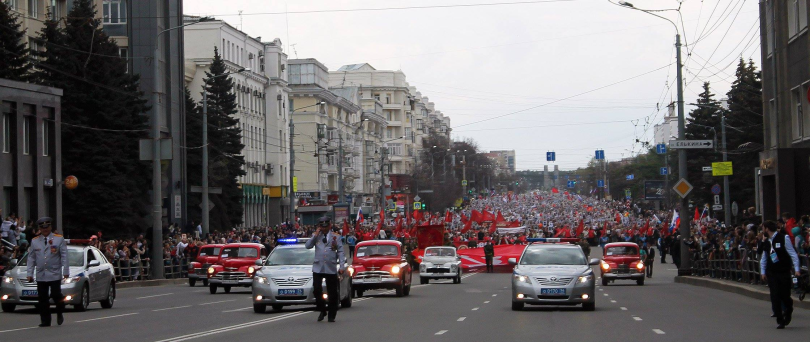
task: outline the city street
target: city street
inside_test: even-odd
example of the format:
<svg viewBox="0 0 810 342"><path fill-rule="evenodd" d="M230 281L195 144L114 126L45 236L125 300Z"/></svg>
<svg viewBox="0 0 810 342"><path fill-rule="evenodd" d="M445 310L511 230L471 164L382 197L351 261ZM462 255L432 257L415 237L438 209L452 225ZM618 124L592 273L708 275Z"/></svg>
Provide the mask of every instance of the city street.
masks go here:
<svg viewBox="0 0 810 342"><path fill-rule="evenodd" d="M85 313L67 312L64 326L37 329L39 318L33 308L22 308L13 313L0 313L0 341L18 341L30 338L73 340L102 337L119 341L183 341L250 340L266 338L321 340L394 341L434 340L471 341L496 341L508 336L509 340L539 339L554 341L588 341L601 340L646 341L720 340L751 341L777 336L791 341L807 337L810 315L806 310L796 309L792 325L782 331L776 331L768 302L715 290L674 283L674 264L660 264L657 260L655 277L644 286L629 282L604 287L597 285L597 308L595 312L584 312L577 308L557 308L529 306L522 312L510 311L510 274L467 273L460 286L444 281L414 286L410 297L396 298L391 292L371 291L371 295L356 300L352 308L339 310L336 323L316 322L317 314L309 308L285 308L282 312L252 313L249 290L236 288L232 293L211 295L206 288L181 286L147 287L120 290L114 308L106 311L95 304Z"/></svg>

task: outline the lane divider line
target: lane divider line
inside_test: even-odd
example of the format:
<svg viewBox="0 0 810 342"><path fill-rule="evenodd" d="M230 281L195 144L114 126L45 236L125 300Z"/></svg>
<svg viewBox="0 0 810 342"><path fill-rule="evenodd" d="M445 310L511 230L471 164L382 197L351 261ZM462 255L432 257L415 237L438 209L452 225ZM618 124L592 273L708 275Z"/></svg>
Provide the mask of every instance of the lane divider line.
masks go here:
<svg viewBox="0 0 810 342"><path fill-rule="evenodd" d="M227 300L211 302L198 304L199 305L208 305L221 303L237 301L234 299L232 300Z"/></svg>
<svg viewBox="0 0 810 342"><path fill-rule="evenodd" d="M147 296L139 297L135 298L139 300L141 299L144 299L158 297L170 295L173 295L173 293L168 293L164 294L153 295Z"/></svg>
<svg viewBox="0 0 810 342"><path fill-rule="evenodd" d="M153 310L151 311L156 312L170 310L176 309L185 308L191 307L191 305L188 305L184 306L173 307L158 309Z"/></svg>
<svg viewBox="0 0 810 342"><path fill-rule="evenodd" d="M611 303L616 303L616 300L611 300Z"/></svg>
<svg viewBox="0 0 810 342"><path fill-rule="evenodd" d="M621 307L619 308L623 311L627 311L628 309L625 307Z"/></svg>
<svg viewBox="0 0 810 342"><path fill-rule="evenodd" d="M286 314L269 318L246 323L238 324L216 329L184 335L172 338L161 340L156 342L179 342L222 333L235 330L247 328L266 323L278 321L302 315L309 312L296 312L294 313Z"/></svg>
<svg viewBox="0 0 810 342"><path fill-rule="evenodd" d="M472 311L476 311L479 310L479 307L476 307L472 309Z"/></svg>
<svg viewBox="0 0 810 342"><path fill-rule="evenodd" d="M245 307L247 308L243 308L231 310L221 311L224 313L236 312L241 311L252 309L252 307Z"/></svg>
<svg viewBox="0 0 810 342"><path fill-rule="evenodd" d="M449 331L447 330L441 330L436 333L434 334L437 335L442 335L446 333L447 332Z"/></svg>
<svg viewBox="0 0 810 342"><path fill-rule="evenodd" d="M635 316L633 316L633 319L637 321L641 321L643 320L639 317Z"/></svg>
<svg viewBox="0 0 810 342"><path fill-rule="evenodd" d="M602 294L605 296L609 296L610 295L606 293Z"/></svg>
<svg viewBox="0 0 810 342"><path fill-rule="evenodd" d="M24 328L20 328L5 330L0 331L0 333L12 332L17 331L33 329L37 329L39 327L28 327Z"/></svg>
<svg viewBox="0 0 810 342"><path fill-rule="evenodd" d="M467 318L465 317L461 317L456 321L461 322L463 321Z"/></svg>
<svg viewBox="0 0 810 342"><path fill-rule="evenodd" d="M490 303L490 301L484 301L484 304L486 304Z"/></svg>
<svg viewBox="0 0 810 342"><path fill-rule="evenodd" d="M89 319L77 321L74 323L79 323L93 321L106 319L122 317L127 316L136 315L140 313L134 312L136 313L132 313L117 315L104 317Z"/></svg>
<svg viewBox="0 0 810 342"><path fill-rule="evenodd" d="M492 297L496 297L497 295L498 294L493 294Z"/></svg>
<svg viewBox="0 0 810 342"><path fill-rule="evenodd" d="M659 329L653 329L651 330L657 334L661 335L665 334L665 332Z"/></svg>

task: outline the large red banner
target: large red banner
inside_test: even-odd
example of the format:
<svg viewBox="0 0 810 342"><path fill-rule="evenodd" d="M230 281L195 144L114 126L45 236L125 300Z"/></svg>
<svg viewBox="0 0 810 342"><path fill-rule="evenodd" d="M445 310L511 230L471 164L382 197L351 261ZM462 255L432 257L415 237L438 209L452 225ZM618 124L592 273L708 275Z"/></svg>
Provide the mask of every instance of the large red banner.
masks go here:
<svg viewBox="0 0 810 342"><path fill-rule="evenodd" d="M445 230L444 225L424 225L422 226L417 226L417 235L418 249L422 250L428 247L433 246L439 246L443 245L444 239L444 232Z"/></svg>
<svg viewBox="0 0 810 342"><path fill-rule="evenodd" d="M527 245L509 245L495 245L494 248L493 266L500 268L502 270L506 269L511 270L511 266L507 263L509 258L519 259ZM468 248L464 249L459 249L457 252L461 259L463 270L473 270L486 267L486 262L483 248ZM412 254L420 263L425 250L421 248L416 250Z"/></svg>

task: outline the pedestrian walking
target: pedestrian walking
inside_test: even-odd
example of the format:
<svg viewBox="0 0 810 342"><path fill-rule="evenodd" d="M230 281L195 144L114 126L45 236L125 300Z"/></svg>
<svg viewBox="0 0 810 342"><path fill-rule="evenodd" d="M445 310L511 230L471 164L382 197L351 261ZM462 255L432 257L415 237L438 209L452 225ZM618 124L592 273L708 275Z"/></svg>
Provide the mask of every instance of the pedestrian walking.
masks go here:
<svg viewBox="0 0 810 342"><path fill-rule="evenodd" d="M27 279L29 283L34 281L33 275L36 268L36 280L38 295L38 307L41 318L40 327L47 327L51 325L51 316L49 298L53 300L56 306L57 324L62 325L64 321L63 313L64 309L64 303L61 291L61 280L69 277L69 267L66 243L62 235L52 234L51 217L42 217L37 222L41 235L32 241L27 260Z"/></svg>
<svg viewBox="0 0 810 342"><path fill-rule="evenodd" d="M494 273L493 259L495 255L494 248L490 239L484 247L484 251L486 263L486 267L487 273Z"/></svg>
<svg viewBox="0 0 810 342"><path fill-rule="evenodd" d="M320 313L317 321L322 321L327 315L327 308L326 303L323 297L324 290L321 286L325 278L327 288L326 291L328 295L328 322L335 322L336 315L338 308L338 275L342 275L345 270L346 259L340 234L332 232L331 218L325 217L321 217L319 221L318 229L313 233L312 238L307 241L305 245L307 249L315 248L315 256L312 269L313 275L314 294L316 299L317 309Z"/></svg>
<svg viewBox="0 0 810 342"><path fill-rule="evenodd" d="M646 261L645 259L644 263L646 267L647 278L652 278L653 272L653 267L655 259L655 249L650 246L647 246L647 252L648 250Z"/></svg>
<svg viewBox="0 0 810 342"><path fill-rule="evenodd" d="M769 289L772 308L778 324L777 329L783 329L792 321L793 301L791 297L792 280L791 270L796 277L800 277L800 266L798 256L789 240L784 233L778 232L779 228L777 223L773 221L767 221L762 224L768 238L764 241L760 266L762 280L767 282Z"/></svg>

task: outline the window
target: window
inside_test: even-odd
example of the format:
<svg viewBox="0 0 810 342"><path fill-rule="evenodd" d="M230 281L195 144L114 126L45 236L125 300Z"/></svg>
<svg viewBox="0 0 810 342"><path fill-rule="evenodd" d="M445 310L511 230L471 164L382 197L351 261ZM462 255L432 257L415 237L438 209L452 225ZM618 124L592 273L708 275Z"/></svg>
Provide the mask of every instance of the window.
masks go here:
<svg viewBox="0 0 810 342"><path fill-rule="evenodd" d="M421 119L417 119L417 125L416 125L418 130L423 130L424 128L423 120Z"/></svg>
<svg viewBox="0 0 810 342"><path fill-rule="evenodd" d="M5 0L6 4L8 5L11 10L17 10L17 0Z"/></svg>
<svg viewBox="0 0 810 342"><path fill-rule="evenodd" d="M387 128L386 131L386 138L391 139L393 135L393 129L391 128Z"/></svg>
<svg viewBox="0 0 810 342"><path fill-rule="evenodd" d="M766 3L766 27L765 25L767 35L766 42L766 51L768 56L773 54L774 47L774 43L775 35L774 37L773 16L773 12L774 0L771 0Z"/></svg>
<svg viewBox="0 0 810 342"><path fill-rule="evenodd" d="M391 102L391 94L386 94L385 99L385 104L390 104Z"/></svg>
<svg viewBox="0 0 810 342"><path fill-rule="evenodd" d="M396 156L402 155L402 144L400 143L389 143L388 146L389 155Z"/></svg>
<svg viewBox="0 0 810 342"><path fill-rule="evenodd" d="M126 48L119 48L119 56L124 60L126 64L126 68L125 72L129 73L128 66L129 66L128 59L128 49Z"/></svg>
<svg viewBox="0 0 810 342"><path fill-rule="evenodd" d="M105 0L103 3L103 24L123 24L127 22L126 2L123 0Z"/></svg>
<svg viewBox="0 0 810 342"><path fill-rule="evenodd" d="M31 140L31 124L33 117L25 116L23 122L23 152L26 156L30 154Z"/></svg>
<svg viewBox="0 0 810 342"><path fill-rule="evenodd" d="M793 140L800 140L803 136L803 125L802 104L800 88L796 88L791 91L791 110L792 132Z"/></svg>
<svg viewBox="0 0 810 342"><path fill-rule="evenodd" d="M788 29L789 37L793 37L807 27L807 0L788 0L787 7L787 11Z"/></svg>
<svg viewBox="0 0 810 342"><path fill-rule="evenodd" d="M33 38L29 37L28 40L28 46L31 51L39 51L37 41ZM39 57L35 54L34 53L34 58L38 58Z"/></svg>
<svg viewBox="0 0 810 342"><path fill-rule="evenodd" d="M37 18L38 16L38 6L39 0L28 0L28 12L29 16L33 18Z"/></svg>
<svg viewBox="0 0 810 342"><path fill-rule="evenodd" d="M16 104L11 102L7 102L3 101L2 104L2 152L5 153L10 153L11 149L11 144L13 140L12 135L13 130L11 129L12 117L16 111Z"/></svg>
<svg viewBox="0 0 810 342"><path fill-rule="evenodd" d="M42 125L42 150L43 148L42 155L44 156L48 156L49 154L49 136L50 132L49 123L47 120L43 120Z"/></svg>
<svg viewBox="0 0 810 342"><path fill-rule="evenodd" d="M410 127L406 127L405 130L405 134L403 134L407 137L410 137L412 134L411 129Z"/></svg>

